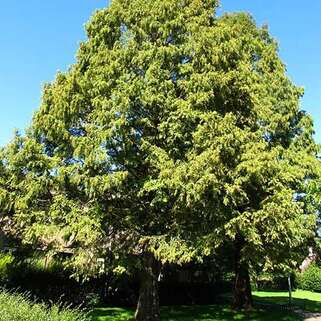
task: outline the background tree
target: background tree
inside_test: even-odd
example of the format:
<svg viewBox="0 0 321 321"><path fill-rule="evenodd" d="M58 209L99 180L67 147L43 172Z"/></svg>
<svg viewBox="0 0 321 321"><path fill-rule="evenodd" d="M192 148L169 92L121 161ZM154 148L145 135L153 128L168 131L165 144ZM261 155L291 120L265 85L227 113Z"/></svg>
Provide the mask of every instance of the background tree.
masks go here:
<svg viewBox="0 0 321 321"><path fill-rule="evenodd" d="M306 240L313 237L315 224L315 209L307 204L306 191L310 181L318 176L317 147L312 138L313 132L312 122L309 116L299 109L299 100L304 91L292 83L286 74L286 70L278 55L277 45L265 28L257 28L251 17L245 14L232 14L216 19L209 32L198 35L193 57L193 73L181 82L185 88L195 88L184 97L186 101L198 114L198 124L193 133L192 146L185 158L178 162L168 157L166 162L155 161L159 166L162 184L177 194L182 213L187 214L186 227L202 237L204 253L211 252L226 242L232 243L235 250L231 253L226 253L235 263L234 308L252 307L249 268L286 270L301 262L301 248Z"/></svg>

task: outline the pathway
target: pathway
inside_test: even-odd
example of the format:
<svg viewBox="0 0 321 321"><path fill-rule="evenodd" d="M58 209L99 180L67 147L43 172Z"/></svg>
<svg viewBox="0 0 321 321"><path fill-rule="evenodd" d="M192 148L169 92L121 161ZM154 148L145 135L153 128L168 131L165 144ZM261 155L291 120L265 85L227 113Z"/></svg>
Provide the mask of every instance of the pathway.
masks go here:
<svg viewBox="0 0 321 321"><path fill-rule="evenodd" d="M321 321L321 314L319 313L309 313L309 316L305 315L305 317L304 321Z"/></svg>
<svg viewBox="0 0 321 321"><path fill-rule="evenodd" d="M301 310L297 310L294 312L298 313L303 316L304 319L302 320L307 321L321 321L321 313L319 312L306 312Z"/></svg>

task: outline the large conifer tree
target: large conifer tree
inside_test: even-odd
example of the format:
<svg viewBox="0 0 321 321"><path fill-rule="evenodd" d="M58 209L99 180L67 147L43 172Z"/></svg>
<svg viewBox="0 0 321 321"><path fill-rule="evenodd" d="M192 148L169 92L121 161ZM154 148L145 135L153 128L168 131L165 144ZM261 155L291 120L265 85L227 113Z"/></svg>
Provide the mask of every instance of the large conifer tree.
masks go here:
<svg viewBox="0 0 321 321"><path fill-rule="evenodd" d="M199 33L195 40L192 63L193 69L192 75L181 81L185 88L194 88L184 99L197 116L197 125L193 130L191 146L185 157L177 161L163 155L154 162L159 165L160 175L153 185L166 187L177 196L176 204L180 204L180 211L186 215L185 223L181 222L181 229L193 231L193 238L201 241L197 246L205 255L226 242L233 245L235 251L226 254L234 261L235 277L233 307L238 308L250 308L252 304L249 269L270 270L286 270L297 266L300 261L298 254L305 241L313 239L316 213L313 203L313 193L306 195L318 175L320 165L317 159L318 148L313 139L313 126L311 118L298 107L303 90L293 84L286 74L286 69L278 54L278 46L265 27L259 29L248 14L229 14L213 20L213 25Z"/></svg>
<svg viewBox="0 0 321 321"><path fill-rule="evenodd" d="M114 0L109 8L96 12L87 26L88 40L80 45L76 63L66 72L58 74L55 81L45 86L41 105L26 136L17 138L7 149L5 165L13 172L8 185L16 191L11 198L5 193L24 239L37 242L57 250L72 249L76 266L89 269L95 266L97 258L111 253L116 264L134 267L140 271L141 287L136 319L140 321L159 321L159 306L157 290L157 278L161 264L167 262L183 263L197 256L206 255L225 242L233 242L236 275L234 307L249 307L251 303L248 268L252 264L276 264L289 249L297 247L311 232L315 217L303 212L303 205L294 198L305 189L304 180L312 175L316 150L312 137L311 120L297 106L303 91L291 83L278 56L276 44L265 28L257 28L250 16L243 14L215 17L216 0Z"/></svg>

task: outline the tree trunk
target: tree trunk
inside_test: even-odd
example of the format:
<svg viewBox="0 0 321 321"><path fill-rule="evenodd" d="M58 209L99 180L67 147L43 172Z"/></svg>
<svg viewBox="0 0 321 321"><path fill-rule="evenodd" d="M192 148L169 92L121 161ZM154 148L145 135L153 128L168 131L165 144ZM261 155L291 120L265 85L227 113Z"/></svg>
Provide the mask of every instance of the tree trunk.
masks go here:
<svg viewBox="0 0 321 321"><path fill-rule="evenodd" d="M135 318L136 321L160 321L159 295L158 294L158 276L160 269L160 265L151 254L146 254L144 260L144 266L140 276L140 283L139 298L136 311Z"/></svg>
<svg viewBox="0 0 321 321"><path fill-rule="evenodd" d="M233 303L232 305L233 309L251 309L253 305L251 289L250 280L249 274L248 263L242 260L242 249L245 243L243 238L237 237L235 244L235 279L233 293Z"/></svg>

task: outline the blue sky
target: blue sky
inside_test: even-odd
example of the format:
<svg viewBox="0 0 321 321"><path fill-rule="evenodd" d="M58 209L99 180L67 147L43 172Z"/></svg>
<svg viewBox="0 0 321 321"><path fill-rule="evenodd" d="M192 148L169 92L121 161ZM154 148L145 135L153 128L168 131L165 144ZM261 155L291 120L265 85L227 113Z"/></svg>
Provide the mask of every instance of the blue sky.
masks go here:
<svg viewBox="0 0 321 321"><path fill-rule="evenodd" d="M86 39L83 26L95 9L101 8L107 5L108 0L30 0L26 1L16 0L3 0L1 4L0 19L0 145L7 143L11 138L15 128L22 130L27 127L30 122L33 111L37 109L40 101L42 84L52 80L58 70L66 70L70 64L74 62L75 54L80 41ZM222 0L219 13L226 11L248 11L254 16L258 24L268 24L272 34L278 41L280 45L280 54L288 69L288 73L295 83L304 87L306 92L302 102L302 108L308 111L314 117L317 142L321 143L321 1L315 0L308 0L304 2L297 0Z"/></svg>

